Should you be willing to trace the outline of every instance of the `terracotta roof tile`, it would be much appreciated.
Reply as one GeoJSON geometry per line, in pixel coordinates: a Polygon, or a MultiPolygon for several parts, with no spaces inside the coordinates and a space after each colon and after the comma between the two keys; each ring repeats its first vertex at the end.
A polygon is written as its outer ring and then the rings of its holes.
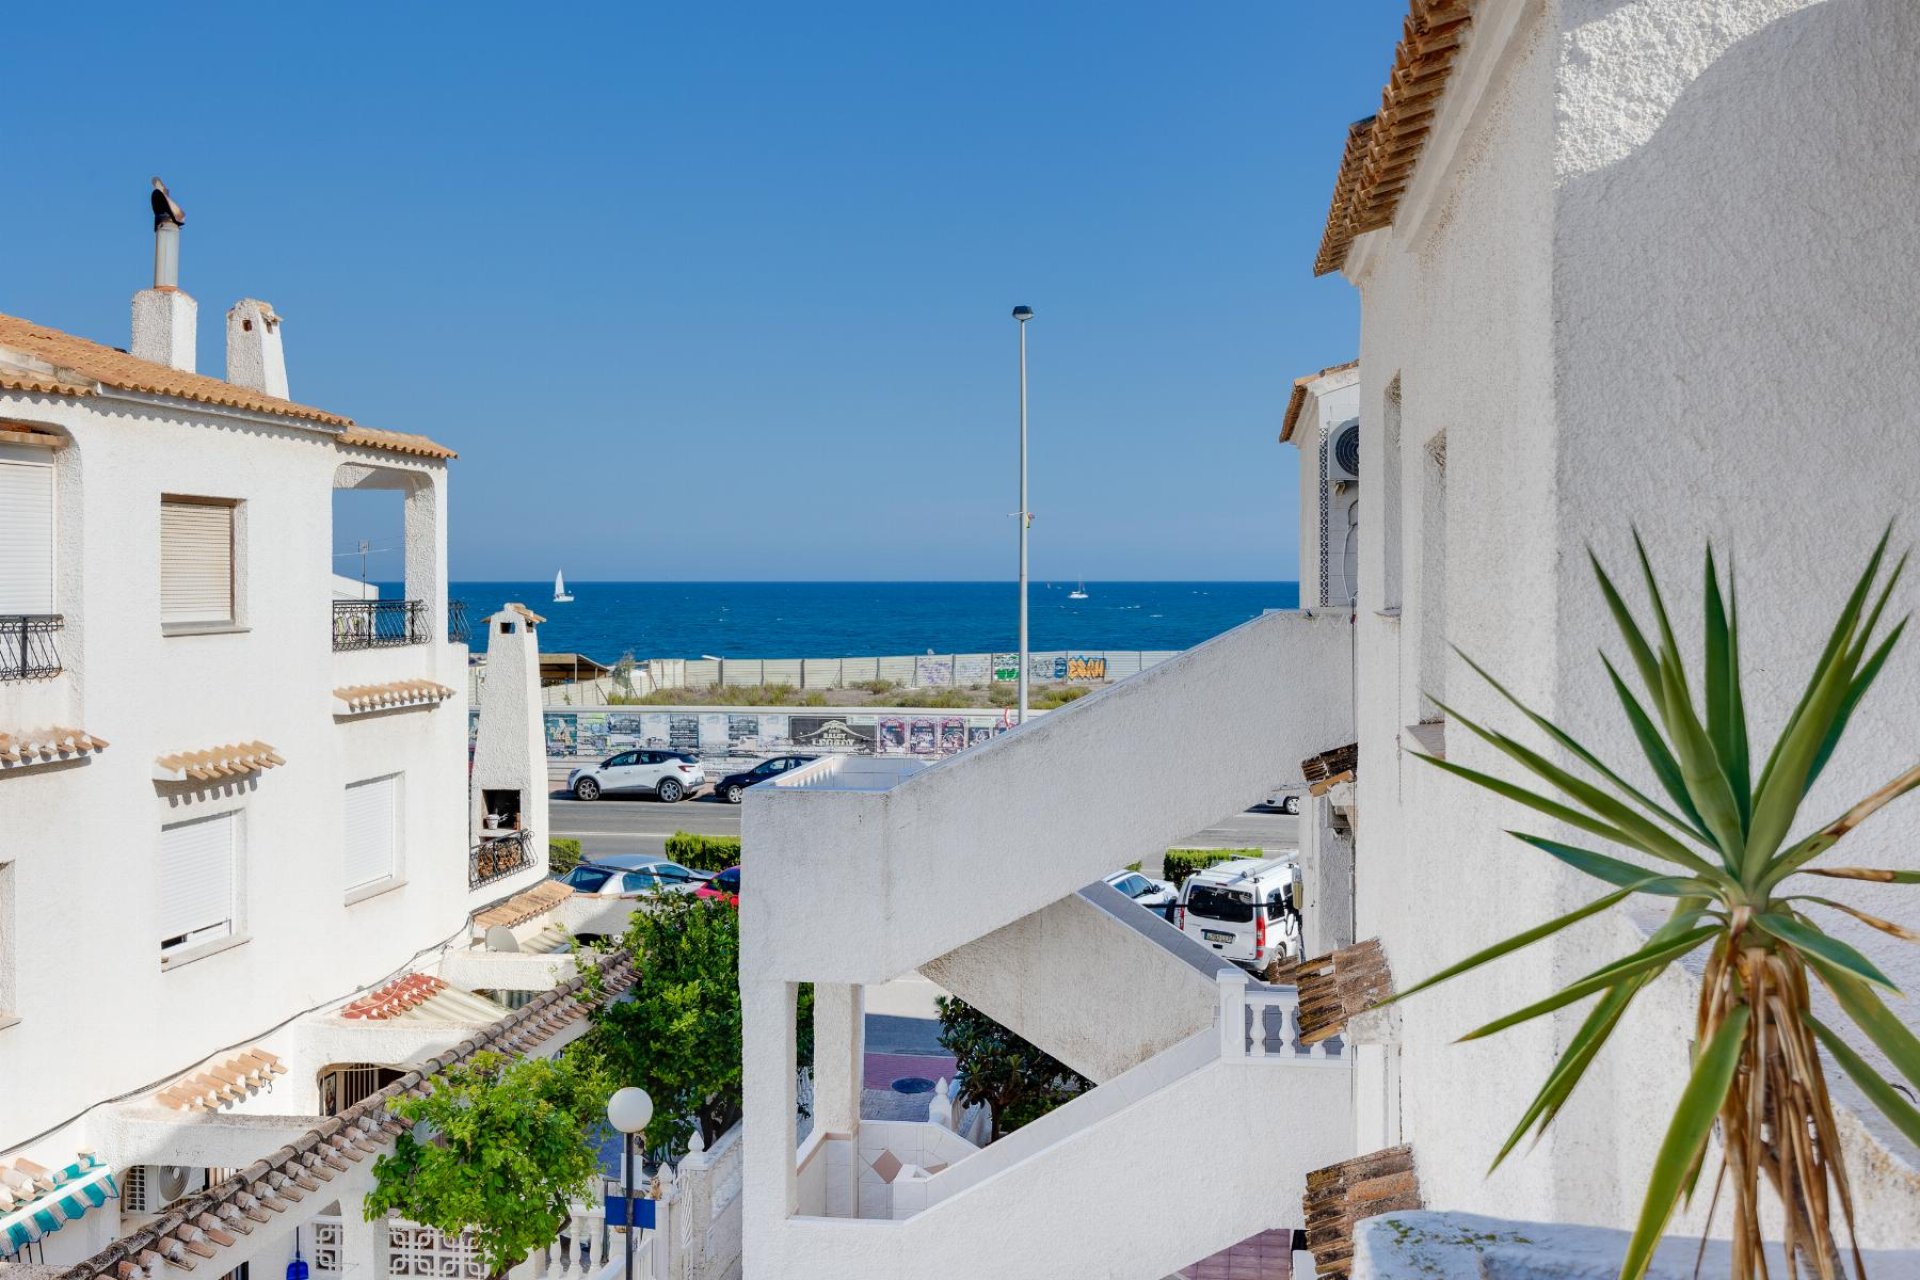
{"type": "Polygon", "coordinates": [[[209,376],[179,370],[18,317],[0,314],[0,364],[5,364],[9,350],[44,368],[0,367],[0,389],[52,394],[93,395],[104,386],[347,429],[337,440],[343,444],[440,459],[456,457],[455,452],[424,437],[360,426],[348,417],[276,397],[209,376]]]}
{"type": "Polygon", "coordinates": [[[103,750],[109,745],[107,741],[78,728],[57,726],[37,730],[14,733],[0,732],[0,771],[80,758],[103,750]]]}
{"type": "Polygon", "coordinates": [[[1302,1202],[1308,1248],[1313,1255],[1317,1274],[1323,1280],[1344,1280],[1351,1273],[1353,1223],[1381,1213],[1419,1209],[1422,1204],[1412,1148],[1401,1146],[1357,1157],[1308,1173],[1302,1202]]]}
{"type": "Polygon", "coordinates": [[[188,1076],[157,1092],[155,1096],[161,1102],[176,1109],[216,1111],[270,1086],[273,1076],[287,1073],[286,1068],[276,1055],[260,1050],[247,1050],[215,1066],[188,1076]]]}
{"type": "Polygon", "coordinates": [[[155,761],[154,778],[161,781],[212,781],[220,778],[256,772],[284,764],[285,760],[266,743],[253,741],[224,745],[196,751],[179,752],[159,757],[155,761]]]}
{"type": "Polygon", "coordinates": [[[396,1016],[432,998],[449,985],[442,979],[425,973],[413,973],[386,985],[368,995],[350,1003],[340,1011],[343,1018],[382,1021],[396,1016]]]}
{"type": "Polygon", "coordinates": [[[454,689],[434,681],[422,679],[392,681],[380,684],[339,687],[333,690],[333,697],[343,706],[336,708],[335,715],[359,714],[402,707],[435,704],[455,695],[454,689]]]}
{"type": "Polygon", "coordinates": [[[536,614],[523,604],[516,602],[508,602],[503,608],[519,613],[529,624],[538,625],[544,623],[547,619],[536,614]]]}
{"type": "Polygon", "coordinates": [[[1359,235],[1391,225],[1401,195],[1410,183],[1471,20],[1471,0],[1412,0],[1378,114],[1350,126],[1327,221],[1314,269],[1316,276],[1338,271],[1343,266],[1352,241],[1359,235]]]}
{"type": "Polygon", "coordinates": [[[1301,962],[1295,969],[1294,982],[1298,992],[1298,1012],[1301,1042],[1311,1045],[1344,1032],[1348,1019],[1367,1011],[1394,993],[1393,977],[1378,939],[1372,939],[1301,962]]]}
{"type": "Polygon", "coordinates": [[[483,934],[489,929],[496,926],[514,927],[549,913],[556,906],[575,894],[572,886],[557,880],[547,880],[511,897],[504,902],[477,913],[473,920],[476,933],[483,934]]]}
{"type": "Polygon", "coordinates": [[[1281,443],[1289,442],[1295,432],[1298,417],[1304,405],[1307,387],[1313,382],[1328,375],[1357,368],[1360,362],[1357,359],[1324,368],[1315,373],[1304,375],[1294,380],[1279,439],[1281,443]]]}

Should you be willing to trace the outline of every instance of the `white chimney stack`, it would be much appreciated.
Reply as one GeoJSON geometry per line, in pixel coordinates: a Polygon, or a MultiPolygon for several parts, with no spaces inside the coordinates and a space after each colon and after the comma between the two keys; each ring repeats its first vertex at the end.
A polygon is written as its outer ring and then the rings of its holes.
{"type": "Polygon", "coordinates": [[[164,183],[156,176],[149,202],[154,216],[155,250],[153,287],[136,293],[132,301],[132,355],[190,373],[196,369],[197,302],[178,288],[179,239],[185,213],[172,199],[164,183]]]}
{"type": "Polygon", "coordinates": [[[281,320],[268,302],[247,298],[236,303],[226,317],[227,382],[282,399],[290,398],[280,328],[281,320]]]}

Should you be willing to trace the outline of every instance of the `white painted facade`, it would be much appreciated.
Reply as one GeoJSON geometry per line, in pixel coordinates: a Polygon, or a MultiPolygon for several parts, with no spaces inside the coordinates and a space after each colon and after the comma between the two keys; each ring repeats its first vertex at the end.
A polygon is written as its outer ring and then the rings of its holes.
{"type": "MultiPolygon", "coordinates": [[[[472,914],[545,875],[544,786],[535,859],[520,872],[471,888],[465,708],[466,639],[448,634],[446,452],[395,449],[293,406],[234,407],[211,378],[184,385],[193,397],[134,390],[61,365],[0,335],[0,461],[21,495],[51,486],[47,547],[23,543],[0,583],[0,810],[0,1181],[16,1175],[22,1160],[56,1171],[90,1149],[127,1189],[134,1166],[241,1169],[312,1128],[322,1109],[318,1072],[341,1061],[404,1069],[484,1029],[504,1008],[469,1022],[350,1022],[336,1012],[345,1001],[456,952],[464,984],[536,992],[574,976],[572,957],[476,953],[472,914]],[[406,496],[406,596],[417,604],[379,647],[356,647],[335,609],[370,607],[338,589],[331,561],[332,492],[339,487],[393,488],[406,496]],[[168,1105],[155,1093],[257,1048],[284,1065],[217,1113],[168,1105]],[[181,621],[188,525],[230,532],[193,545],[202,612],[224,620],[181,621]],[[406,681],[427,691],[357,710],[342,691],[406,681]],[[17,631],[24,613],[36,615],[30,652],[53,669],[23,672],[17,631]],[[165,931],[183,918],[205,926],[169,947],[165,931]],[[244,757],[252,767],[206,770],[206,761],[244,757]],[[52,741],[53,747],[8,755],[8,745],[52,741]]],[[[141,1221],[129,1199],[112,1199],[12,1257],[63,1266],[88,1257],[141,1221]]],[[[279,1267],[292,1252],[293,1226],[337,1198],[358,1213],[352,1179],[234,1245],[221,1271],[249,1259],[279,1267]]],[[[148,376],[127,357],[91,348],[77,356],[136,382],[148,376]]],[[[142,303],[191,325],[191,298],[149,289],[142,303]]],[[[522,771],[545,770],[537,742],[522,771]]],[[[547,1053],[578,1031],[548,1037],[547,1053]]]]}
{"type": "MultiPolygon", "coordinates": [[[[1502,726],[1518,717],[1446,650],[1455,643],[1607,759],[1637,755],[1594,653],[1617,645],[1585,560],[1588,546],[1630,580],[1630,525],[1639,528],[1677,599],[1694,600],[1706,540],[1738,559],[1749,705],[1769,735],[1790,710],[1846,589],[1884,525],[1920,499],[1920,466],[1906,438],[1920,377],[1903,350],[1920,324],[1920,262],[1909,237],[1874,234],[1909,217],[1920,144],[1920,99],[1906,88],[1920,11],[1897,0],[1699,4],[1686,0],[1483,0],[1392,225],[1354,240],[1343,267],[1363,300],[1360,378],[1364,511],[1357,631],[1359,706],[1357,937],[1379,937],[1403,987],[1490,942],[1591,899],[1594,886],[1500,834],[1507,827],[1546,831],[1520,810],[1415,762],[1410,727],[1439,717],[1428,693],[1502,726]]],[[[1685,1071],[1693,1015],[1690,983],[1676,972],[1643,998],[1546,1138],[1487,1177],[1486,1167],[1582,1011],[1460,1046],[1455,1037],[1625,953],[1647,923],[1622,911],[1407,1003],[1373,1030],[1375,1069],[1362,1072],[1360,1152],[1411,1141],[1428,1205],[1517,1218],[1628,1227],[1685,1071]]],[[[1909,643],[1892,661],[1806,811],[1821,820],[1909,766],[1920,699],[1920,650],[1909,643]]],[[[1860,1142],[1852,1150],[1863,1245],[1894,1248],[1920,1242],[1920,1191],[1908,1148],[1860,1142]]],[[[1904,806],[1858,832],[1851,864],[1920,867],[1920,807],[1904,806]]],[[[1920,955],[1844,920],[1832,926],[1910,990],[1920,983],[1920,955]]],[[[1873,885],[1842,896],[1881,916],[1912,919],[1911,892],[1873,885]]],[[[1504,773],[1493,751],[1456,730],[1444,738],[1450,759],[1504,773]]],[[[1862,1107],[1860,1121],[1890,1140],[1876,1112],[1862,1107]]],[[[1698,637],[1690,602],[1682,639],[1698,637]]]]}

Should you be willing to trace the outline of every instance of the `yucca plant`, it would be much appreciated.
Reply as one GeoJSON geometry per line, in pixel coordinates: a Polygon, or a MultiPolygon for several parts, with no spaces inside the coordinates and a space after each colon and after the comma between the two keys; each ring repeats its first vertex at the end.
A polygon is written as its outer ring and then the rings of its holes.
{"type": "Polygon", "coordinates": [[[1468,1033],[1473,1040],[1598,996],[1496,1158],[1496,1168],[1528,1133],[1544,1133],[1639,994],[1667,967],[1706,947],[1692,1070],[1661,1146],[1621,1270],[1622,1280],[1639,1280],[1677,1207],[1694,1196],[1717,1119],[1723,1154],[1712,1198],[1731,1188],[1733,1275],[1765,1274],[1760,1213],[1763,1181],[1781,1205],[1789,1273],[1800,1263],[1826,1280],[1842,1273],[1837,1234],[1842,1223],[1859,1273],[1852,1201],[1819,1046],[1910,1139],[1920,1144],[1920,1113],[1811,1010],[1810,978],[1828,989],[1836,1005],[1912,1084],[1920,1087],[1920,1040],[1888,1010],[1878,993],[1894,985],[1864,954],[1824,930],[1813,913],[1833,911],[1908,941],[1920,935],[1804,889],[1804,876],[1912,884],[1920,872],[1812,865],[1864,820],[1920,783],[1920,767],[1908,771],[1802,838],[1789,842],[1799,811],[1907,624],[1880,625],[1905,557],[1881,580],[1889,540],[1884,534],[1834,626],[1800,700],[1756,776],[1740,672],[1738,612],[1731,571],[1724,591],[1710,545],[1704,561],[1704,677],[1697,697],[1647,554],[1634,535],[1654,626],[1644,631],[1596,557],[1592,566],[1639,683],[1638,693],[1603,654],[1601,661],[1663,801],[1643,791],[1461,654],[1462,658],[1578,766],[1573,768],[1446,707],[1447,716],[1548,784],[1544,793],[1432,756],[1432,765],[1614,846],[1646,856],[1656,867],[1538,835],[1511,831],[1519,840],[1612,888],[1596,901],[1470,956],[1395,997],[1400,999],[1500,958],[1640,894],[1671,901],[1671,915],[1643,946],[1539,1001],[1468,1033]]]}

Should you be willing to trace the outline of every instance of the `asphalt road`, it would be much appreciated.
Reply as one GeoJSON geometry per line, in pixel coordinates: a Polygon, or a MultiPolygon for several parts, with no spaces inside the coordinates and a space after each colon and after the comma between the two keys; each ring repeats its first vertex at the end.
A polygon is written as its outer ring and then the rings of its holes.
{"type": "MultiPolygon", "coordinates": [[[[677,830],[714,835],[738,835],[741,809],[703,796],[668,805],[645,797],[606,797],[593,802],[576,802],[557,790],[553,793],[550,818],[554,835],[581,839],[585,855],[621,853],[663,854],[665,838],[677,830]]],[[[1272,853],[1297,849],[1297,818],[1263,808],[1230,816],[1176,843],[1180,847],[1219,848],[1258,848],[1272,853]]]]}

